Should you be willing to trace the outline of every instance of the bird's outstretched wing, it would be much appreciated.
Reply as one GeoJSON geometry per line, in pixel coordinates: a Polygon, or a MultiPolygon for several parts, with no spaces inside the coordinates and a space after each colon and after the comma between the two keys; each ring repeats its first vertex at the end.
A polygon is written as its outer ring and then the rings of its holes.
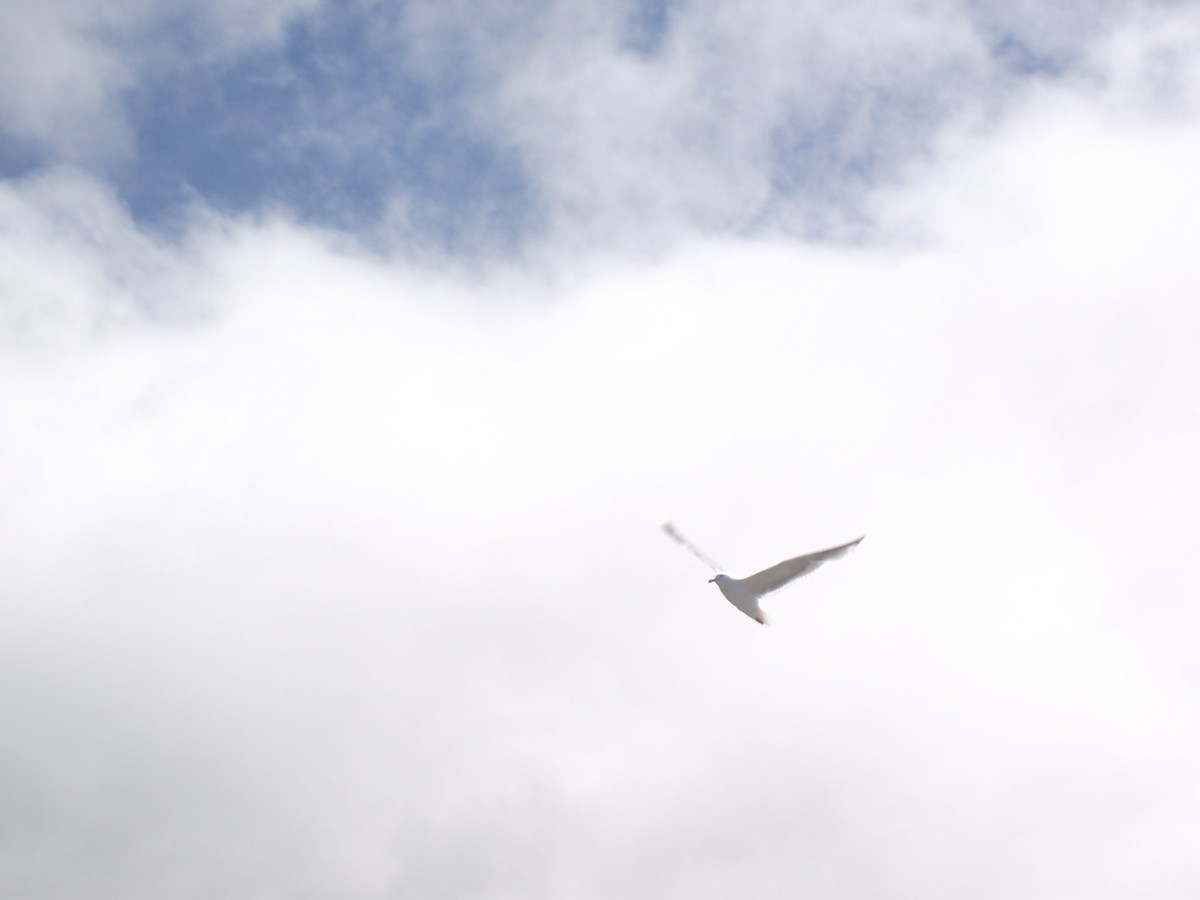
{"type": "Polygon", "coordinates": [[[722,567],[683,535],[672,523],[668,521],[662,524],[662,530],[673,539],[682,544],[694,555],[705,563],[716,572],[723,571],[722,567]]]}
{"type": "Polygon", "coordinates": [[[804,555],[782,562],[741,580],[742,583],[759,596],[778,589],[795,579],[814,570],[824,563],[843,556],[856,546],[864,537],[859,538],[841,545],[804,555]]]}

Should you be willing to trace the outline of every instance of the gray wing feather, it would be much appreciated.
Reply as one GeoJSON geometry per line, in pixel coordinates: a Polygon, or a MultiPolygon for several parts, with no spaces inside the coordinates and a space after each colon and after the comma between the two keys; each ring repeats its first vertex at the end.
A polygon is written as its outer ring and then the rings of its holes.
{"type": "Polygon", "coordinates": [[[859,538],[841,545],[807,554],[783,562],[740,580],[758,596],[778,589],[795,579],[811,572],[826,562],[843,556],[856,546],[863,538],[859,538]]]}

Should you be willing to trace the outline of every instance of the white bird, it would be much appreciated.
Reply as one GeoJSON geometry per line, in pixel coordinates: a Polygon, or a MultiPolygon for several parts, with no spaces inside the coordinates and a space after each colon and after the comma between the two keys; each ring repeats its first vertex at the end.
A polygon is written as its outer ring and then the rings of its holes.
{"type": "Polygon", "coordinates": [[[824,563],[841,557],[858,545],[865,535],[843,544],[786,560],[745,578],[735,578],[724,572],[722,568],[678,531],[672,523],[668,522],[661,526],[668,535],[685,546],[695,555],[717,572],[708,582],[715,583],[727,600],[738,609],[761,624],[768,624],[768,619],[759,606],[759,598],[814,570],[824,563]]]}

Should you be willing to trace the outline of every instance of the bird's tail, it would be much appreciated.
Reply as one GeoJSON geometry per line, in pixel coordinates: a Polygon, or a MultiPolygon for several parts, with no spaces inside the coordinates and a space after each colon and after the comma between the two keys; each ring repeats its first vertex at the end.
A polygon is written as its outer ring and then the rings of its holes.
{"type": "Polygon", "coordinates": [[[772,624],[770,619],[765,612],[759,609],[756,619],[759,623],[765,626],[768,626],[772,624]]]}

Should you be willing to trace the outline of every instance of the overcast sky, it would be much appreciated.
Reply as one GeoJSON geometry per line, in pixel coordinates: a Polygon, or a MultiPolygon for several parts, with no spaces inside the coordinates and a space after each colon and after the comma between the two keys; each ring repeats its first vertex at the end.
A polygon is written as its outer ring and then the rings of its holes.
{"type": "Polygon", "coordinates": [[[514,898],[1100,898],[1200,898],[1200,582],[1195,573],[1200,521],[1200,3],[1141,0],[1047,3],[516,0],[491,4],[357,0],[10,0],[0,13],[0,896],[22,900],[514,898]],[[770,629],[737,613],[706,580],[711,572],[658,530],[668,518],[736,574],[866,534],[856,553],[766,599],[770,629]]]}

